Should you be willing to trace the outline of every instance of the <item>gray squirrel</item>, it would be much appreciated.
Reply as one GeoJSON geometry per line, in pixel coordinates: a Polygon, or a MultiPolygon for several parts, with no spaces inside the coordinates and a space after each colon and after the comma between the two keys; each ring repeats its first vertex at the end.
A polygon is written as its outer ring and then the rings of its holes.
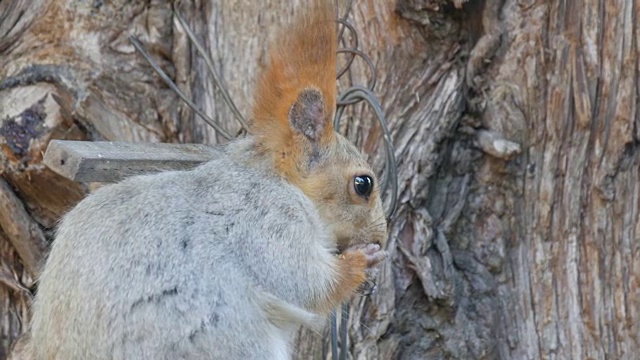
{"type": "Polygon", "coordinates": [[[23,346],[25,357],[37,360],[52,359],[290,359],[293,336],[300,325],[320,329],[331,310],[371,284],[387,254],[383,249],[388,235],[377,181],[372,170],[356,148],[332,128],[336,105],[337,35],[334,9],[330,0],[316,0],[285,33],[276,38],[269,51],[269,59],[258,80],[251,127],[247,136],[221,146],[221,156],[192,170],[168,172],[133,177],[94,191],[63,217],[39,281],[30,328],[23,346]]]}

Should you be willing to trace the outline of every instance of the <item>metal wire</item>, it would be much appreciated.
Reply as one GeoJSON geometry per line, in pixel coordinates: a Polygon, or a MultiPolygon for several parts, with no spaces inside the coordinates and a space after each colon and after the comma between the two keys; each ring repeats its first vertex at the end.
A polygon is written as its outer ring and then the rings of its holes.
{"type": "Polygon", "coordinates": [[[344,302],[341,307],[340,326],[339,332],[340,338],[340,345],[338,345],[338,337],[337,314],[335,310],[331,312],[331,346],[332,358],[335,360],[347,360],[348,338],[347,334],[348,332],[349,304],[348,302],[344,302]]]}
{"type": "MultiPolygon", "coordinates": [[[[341,35],[345,28],[349,29],[352,35],[353,41],[352,49],[358,49],[358,37],[354,27],[350,24],[344,19],[338,19],[337,22],[344,26],[341,28],[341,35]]],[[[352,53],[347,62],[343,67],[343,68],[339,70],[337,75],[337,79],[339,79],[348,71],[356,57],[356,54],[352,53]]],[[[338,42],[341,43],[342,34],[341,36],[340,34],[338,42]]],[[[337,52],[340,53],[340,51],[337,52]]],[[[346,52],[348,51],[343,51],[346,52]]]]}
{"type": "Polygon", "coordinates": [[[335,309],[331,314],[331,347],[332,357],[334,360],[338,360],[339,358],[338,345],[338,340],[337,319],[337,315],[335,309]]]}
{"type": "MultiPolygon", "coordinates": [[[[348,48],[344,48],[337,51],[339,53],[350,53],[357,56],[361,57],[367,64],[370,70],[371,74],[371,79],[370,84],[366,87],[372,92],[377,82],[376,68],[371,58],[361,51],[357,49],[348,48]]],[[[344,99],[342,100],[338,99],[337,105],[340,106],[353,105],[365,99],[354,99],[348,100],[344,99]]],[[[345,92],[349,91],[348,88],[345,92]]]]}
{"type": "Polygon", "coordinates": [[[341,347],[340,360],[346,360],[348,351],[347,336],[349,312],[349,303],[345,301],[342,305],[340,333],[341,341],[341,347]]]}
{"type": "MultiPolygon", "coordinates": [[[[347,19],[350,13],[352,6],[353,0],[348,0],[346,7],[345,13],[341,19],[340,17],[337,21],[346,23],[346,19],[347,19]]],[[[344,32],[344,28],[342,28],[339,33],[338,36],[338,43],[342,42],[344,32]]],[[[335,3],[337,15],[339,18],[339,7],[338,0],[335,3]]],[[[357,32],[353,31],[351,32],[354,34],[357,32]]],[[[352,26],[350,28],[353,30],[352,26]]],[[[357,43],[356,46],[354,47],[357,47],[357,43]]]]}

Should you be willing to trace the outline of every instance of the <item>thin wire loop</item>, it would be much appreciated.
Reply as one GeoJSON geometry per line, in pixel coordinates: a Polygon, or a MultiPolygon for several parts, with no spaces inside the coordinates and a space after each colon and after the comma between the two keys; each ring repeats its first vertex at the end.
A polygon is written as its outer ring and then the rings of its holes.
{"type": "MultiPolygon", "coordinates": [[[[348,17],[350,13],[352,6],[351,7],[353,0],[348,0],[348,2],[346,6],[345,15],[344,13],[343,17],[338,19],[338,21],[344,23],[348,17]]],[[[344,28],[342,28],[339,33],[338,36],[338,43],[342,42],[344,32],[344,28]]],[[[335,3],[337,15],[339,17],[339,7],[338,0],[335,3]]],[[[352,31],[353,34],[356,31],[352,31]]]]}
{"type": "MultiPolygon", "coordinates": [[[[360,56],[367,64],[370,70],[372,78],[371,77],[371,82],[367,88],[372,92],[377,82],[376,68],[371,58],[358,49],[342,48],[343,49],[338,49],[337,53],[351,53],[355,55],[360,56]]],[[[361,101],[363,99],[344,99],[342,100],[338,99],[337,105],[342,106],[353,105],[361,101]]],[[[346,93],[349,89],[345,90],[346,93]]]]}
{"type": "MultiPolygon", "coordinates": [[[[358,37],[354,27],[350,24],[344,19],[337,19],[338,23],[342,25],[340,38],[339,43],[341,42],[342,34],[345,28],[349,29],[353,39],[353,43],[352,49],[358,49],[358,37]]],[[[338,70],[337,79],[339,79],[348,71],[352,64],[355,59],[356,55],[355,53],[351,52],[351,55],[342,69],[338,70]]],[[[340,53],[340,51],[337,52],[340,53]]],[[[348,51],[343,51],[346,52],[348,51]]]]}

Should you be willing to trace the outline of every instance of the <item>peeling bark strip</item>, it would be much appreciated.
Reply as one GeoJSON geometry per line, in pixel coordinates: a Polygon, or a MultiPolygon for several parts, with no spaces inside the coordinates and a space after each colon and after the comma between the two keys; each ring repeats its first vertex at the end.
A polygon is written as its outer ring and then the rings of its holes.
{"type": "Polygon", "coordinates": [[[39,226],[29,215],[24,208],[21,202],[4,179],[0,178],[0,220],[0,227],[6,235],[16,250],[29,274],[35,278],[39,273],[40,269],[43,264],[47,245],[44,235],[39,226]]]}
{"type": "Polygon", "coordinates": [[[486,153],[497,158],[508,160],[513,158],[521,153],[521,148],[519,144],[505,139],[498,134],[494,132],[483,130],[479,130],[477,133],[477,141],[480,148],[486,153]]]}

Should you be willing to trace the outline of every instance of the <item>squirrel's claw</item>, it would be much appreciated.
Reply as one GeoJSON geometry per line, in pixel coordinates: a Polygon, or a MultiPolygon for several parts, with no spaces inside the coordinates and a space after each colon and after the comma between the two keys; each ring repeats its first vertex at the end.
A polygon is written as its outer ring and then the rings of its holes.
{"type": "Polygon", "coordinates": [[[388,256],[388,252],[381,249],[379,244],[373,244],[360,244],[349,247],[348,251],[359,251],[364,254],[367,262],[367,267],[365,271],[366,280],[361,284],[357,291],[364,296],[368,296],[376,292],[377,288],[376,279],[380,271],[379,266],[388,256]]]}

